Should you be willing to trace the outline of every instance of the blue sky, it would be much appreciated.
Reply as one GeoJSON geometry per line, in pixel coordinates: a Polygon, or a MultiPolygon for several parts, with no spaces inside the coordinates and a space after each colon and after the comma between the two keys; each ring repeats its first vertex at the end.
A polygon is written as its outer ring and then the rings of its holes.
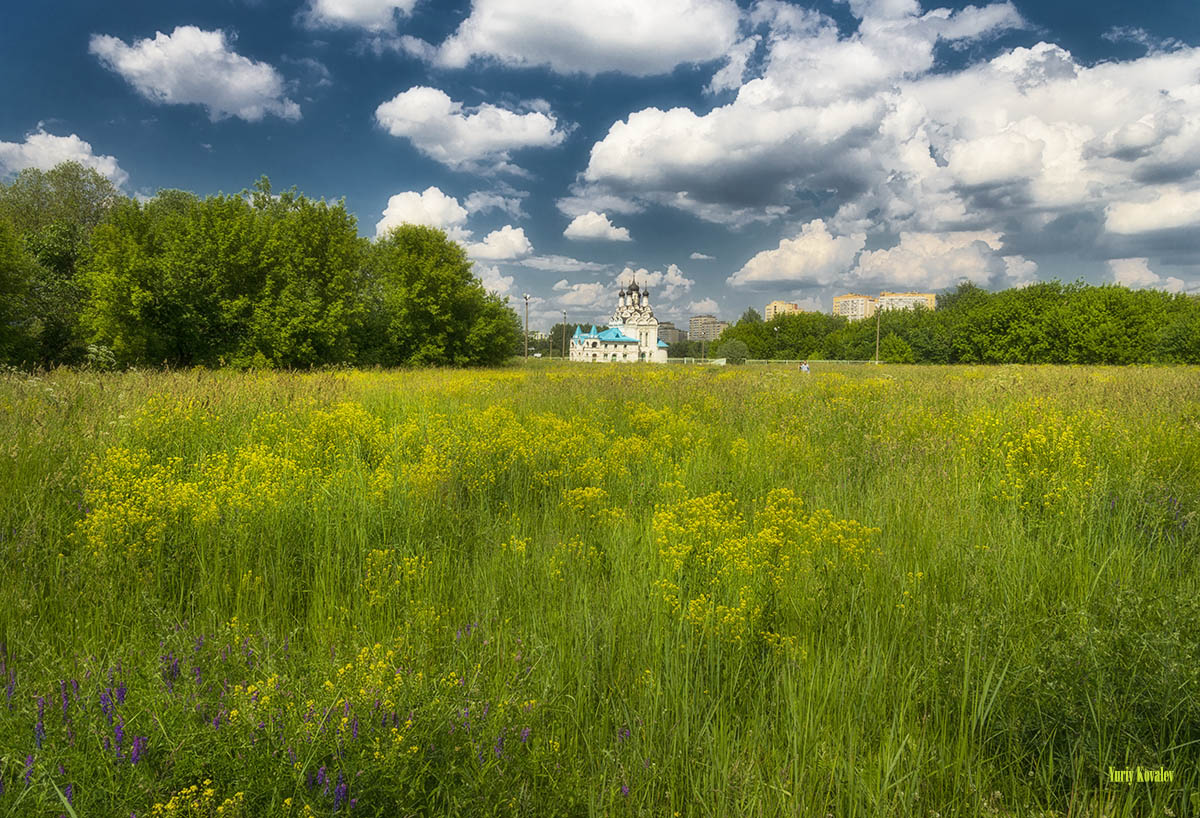
{"type": "Polygon", "coordinates": [[[562,318],[597,322],[612,312],[617,284],[637,275],[664,321],[710,311],[729,319],[778,297],[825,311],[840,291],[942,290],[965,278],[992,289],[1057,278],[1192,292],[1200,288],[1200,17],[1195,2],[920,3],[916,0],[756,0],[558,0],[222,0],[140,2],[10,4],[0,31],[0,174],[72,158],[93,165],[135,196],[174,186],[204,194],[241,191],[265,173],[276,188],[295,186],[312,197],[344,198],[366,237],[406,220],[437,225],[465,244],[487,286],[515,298],[530,292],[534,327],[562,318]]]}

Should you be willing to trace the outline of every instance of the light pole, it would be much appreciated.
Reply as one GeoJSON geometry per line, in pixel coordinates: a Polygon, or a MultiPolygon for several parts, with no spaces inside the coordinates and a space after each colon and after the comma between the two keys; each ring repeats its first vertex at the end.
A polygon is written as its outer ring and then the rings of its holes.
{"type": "Polygon", "coordinates": [[[529,301],[530,295],[527,293],[523,295],[525,303],[525,345],[524,356],[527,363],[529,352],[529,342],[528,319],[529,301]]]}
{"type": "Polygon", "coordinates": [[[563,319],[563,335],[562,356],[565,361],[567,354],[567,314],[565,310],[562,311],[563,319]]]}
{"type": "Polygon", "coordinates": [[[774,355],[777,357],[779,353],[779,345],[778,343],[780,326],[774,326],[775,340],[775,344],[774,355]]]}
{"type": "Polygon", "coordinates": [[[877,323],[876,343],[875,354],[875,364],[879,365],[879,349],[880,327],[880,312],[878,308],[876,309],[877,323]]]}

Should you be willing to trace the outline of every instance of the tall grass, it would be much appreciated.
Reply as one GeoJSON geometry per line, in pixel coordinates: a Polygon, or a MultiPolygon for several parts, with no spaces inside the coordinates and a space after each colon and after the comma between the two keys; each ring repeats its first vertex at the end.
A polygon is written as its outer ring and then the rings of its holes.
{"type": "Polygon", "coordinates": [[[1200,369],[879,367],[822,371],[542,366],[481,372],[239,374],[225,372],[11,375],[0,381],[0,686],[0,815],[152,815],[877,815],[1193,815],[1200,764],[1200,369]],[[1112,783],[1108,771],[1140,768],[1171,770],[1172,783],[1112,783]]]}

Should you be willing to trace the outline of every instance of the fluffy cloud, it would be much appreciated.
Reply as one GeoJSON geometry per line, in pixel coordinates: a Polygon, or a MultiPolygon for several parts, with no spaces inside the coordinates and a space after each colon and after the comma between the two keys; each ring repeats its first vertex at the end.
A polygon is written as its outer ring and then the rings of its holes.
{"type": "Polygon", "coordinates": [[[1019,256],[1003,256],[1000,234],[988,231],[962,231],[949,233],[901,233],[899,243],[890,248],[863,252],[848,281],[883,289],[928,291],[948,288],[965,279],[986,287],[1005,287],[1025,283],[1036,270],[1036,264],[1019,256]]]}
{"type": "Polygon", "coordinates": [[[720,308],[718,304],[713,298],[705,298],[705,299],[694,301],[688,304],[687,311],[692,314],[716,314],[720,308]]]}
{"type": "Polygon", "coordinates": [[[1184,281],[1176,277],[1163,277],[1151,270],[1147,258],[1127,258],[1108,260],[1108,266],[1114,283],[1120,284],[1133,289],[1161,289],[1171,292],[1183,292],[1186,286],[1184,281]]]}
{"type": "Polygon", "coordinates": [[[689,259],[694,260],[713,260],[715,256],[708,255],[697,251],[690,254],[689,259]]]}
{"type": "Polygon", "coordinates": [[[682,63],[712,61],[725,55],[738,37],[739,8],[730,0],[609,0],[603,4],[586,0],[560,0],[550,3],[539,0],[474,0],[471,14],[438,50],[436,60],[444,66],[463,67],[474,57],[489,58],[511,66],[546,65],[557,72],[592,74],[613,71],[640,76],[668,73],[682,63]]]}
{"type": "MultiPolygon", "coordinates": [[[[772,0],[758,0],[746,19],[750,30],[728,52],[728,64],[713,81],[714,89],[738,87],[733,101],[706,110],[645,108],[618,120],[593,147],[579,184],[592,202],[607,196],[639,206],[656,204],[683,210],[703,220],[737,226],[789,216],[807,221],[819,214],[835,235],[947,234],[980,231],[1002,233],[1008,254],[1069,252],[1081,238],[1047,225],[1094,224],[1088,244],[1115,259],[1165,252],[1161,230],[1176,228],[1170,250],[1178,264],[1200,263],[1200,232],[1182,230],[1200,223],[1200,193],[1191,181],[1200,170],[1200,96],[1194,91],[1200,71],[1200,48],[1172,44],[1135,59],[1084,64],[1052,42],[1002,50],[994,58],[947,71],[934,64],[938,46],[960,47],[1027,25],[1010,2],[924,12],[915,0],[855,0],[848,5],[860,23],[849,33],[822,14],[772,0]]],[[[585,213],[578,196],[559,203],[585,213]]]]}
{"type": "Polygon", "coordinates": [[[673,301],[687,294],[695,283],[692,279],[687,278],[681,269],[672,263],[665,271],[649,271],[643,267],[637,270],[627,267],[618,275],[617,283],[622,286],[627,286],[635,281],[643,288],[654,288],[654,303],[673,301]]]}
{"type": "Polygon", "coordinates": [[[377,122],[393,136],[408,138],[420,152],[451,168],[465,170],[483,169],[517,171],[509,162],[511,151],[529,147],[550,147],[560,144],[565,137],[556,120],[543,103],[531,103],[536,109],[521,113],[485,103],[475,108],[466,108],[439,89],[416,86],[379,105],[375,113],[377,122]]]}
{"type": "Polygon", "coordinates": [[[128,175],[119,165],[115,157],[107,155],[95,155],[90,144],[74,134],[64,137],[50,134],[39,128],[37,132],[27,134],[24,142],[0,142],[0,170],[3,174],[14,173],[29,168],[48,170],[62,162],[72,161],[94,169],[106,177],[119,187],[127,183],[128,175]]]}
{"type": "Polygon", "coordinates": [[[570,190],[570,195],[557,200],[558,209],[567,216],[576,217],[591,212],[608,212],[622,214],[640,213],[644,210],[643,206],[629,198],[615,195],[610,192],[586,185],[574,184],[570,190]]]}
{"type": "Polygon", "coordinates": [[[391,228],[405,223],[429,226],[445,230],[451,239],[463,240],[471,234],[464,226],[468,216],[467,210],[460,205],[456,198],[446,195],[438,187],[432,186],[422,192],[408,191],[391,196],[382,218],[376,225],[376,235],[381,236],[391,228]]]}
{"type": "Polygon", "coordinates": [[[607,265],[599,263],[584,261],[561,255],[546,255],[542,256],[532,256],[522,259],[518,263],[524,266],[540,270],[554,272],[578,272],[601,271],[607,269],[607,265]]]}
{"type": "Polygon", "coordinates": [[[590,211],[576,217],[566,228],[563,235],[569,239],[576,240],[592,239],[614,241],[632,241],[627,228],[614,226],[605,213],[590,211]]]}
{"type": "Polygon", "coordinates": [[[494,209],[502,211],[515,219],[523,218],[527,215],[523,211],[522,200],[528,193],[520,192],[508,196],[495,192],[476,191],[468,195],[463,204],[471,214],[487,212],[494,209]]]}
{"type": "Polygon", "coordinates": [[[169,35],[157,32],[154,38],[137,40],[131,45],[109,35],[93,35],[88,49],[108,68],[121,76],[148,100],[165,104],[196,104],[204,106],[213,121],[235,116],[255,123],[270,114],[292,121],[301,117],[300,106],[286,97],[283,77],[269,64],[255,61],[233,52],[223,31],[205,31],[194,26],[179,26],[169,35]]]}
{"type": "Polygon", "coordinates": [[[502,229],[489,233],[482,242],[467,245],[467,253],[474,258],[492,260],[510,260],[530,255],[533,251],[533,247],[525,235],[523,228],[515,228],[510,225],[506,225],[502,229]]]}
{"type": "Polygon", "coordinates": [[[475,273],[481,280],[485,290],[502,296],[511,295],[515,277],[502,275],[497,265],[488,266],[475,268],[475,273]]]}
{"type": "Polygon", "coordinates": [[[395,14],[410,15],[417,0],[312,0],[301,18],[309,27],[320,28],[357,27],[373,32],[388,31],[394,29],[395,14]]]}
{"type": "Polygon", "coordinates": [[[729,284],[736,287],[769,285],[784,283],[800,286],[823,286],[845,277],[857,255],[865,245],[866,237],[862,232],[846,236],[835,236],[830,233],[823,220],[817,219],[804,225],[799,236],[781,241],[776,249],[759,252],[727,280],[729,284]]]}
{"type": "Polygon", "coordinates": [[[1148,232],[1165,229],[1200,226],[1200,190],[1187,191],[1175,186],[1168,186],[1163,188],[1147,191],[1150,197],[1142,201],[1113,202],[1106,209],[1106,226],[1111,232],[1123,234],[1148,232]]]}
{"type": "Polygon", "coordinates": [[[570,283],[566,279],[562,279],[553,286],[553,290],[560,295],[555,296],[555,302],[562,307],[600,311],[615,304],[615,289],[612,285],[601,282],[570,283]]]}

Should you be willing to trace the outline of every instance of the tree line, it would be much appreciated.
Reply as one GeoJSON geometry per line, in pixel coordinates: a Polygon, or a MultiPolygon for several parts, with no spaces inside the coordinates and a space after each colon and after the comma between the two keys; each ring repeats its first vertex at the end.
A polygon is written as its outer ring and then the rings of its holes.
{"type": "Polygon", "coordinates": [[[937,297],[937,309],[885,311],[873,318],[856,321],[820,313],[783,314],[766,323],[753,308],[724,332],[713,346],[716,354],[764,359],[874,360],[879,337],[879,358],[886,362],[949,364],[967,363],[1091,364],[1200,363],[1200,296],[1149,290],[1132,290],[1119,285],[1049,282],[991,293],[967,281],[937,297]]]}
{"type": "Polygon", "coordinates": [[[377,365],[492,365],[516,354],[523,338],[520,321],[505,299],[485,291],[462,247],[434,228],[404,224],[373,241],[358,237],[356,218],[339,202],[314,201],[292,189],[275,195],[266,176],[242,194],[201,197],[181,190],[164,190],[145,202],[121,195],[105,177],[76,163],[63,163],[48,171],[28,168],[0,188],[0,362],[18,366],[119,365],[219,366],[292,368],[334,364],[377,365]]]}

